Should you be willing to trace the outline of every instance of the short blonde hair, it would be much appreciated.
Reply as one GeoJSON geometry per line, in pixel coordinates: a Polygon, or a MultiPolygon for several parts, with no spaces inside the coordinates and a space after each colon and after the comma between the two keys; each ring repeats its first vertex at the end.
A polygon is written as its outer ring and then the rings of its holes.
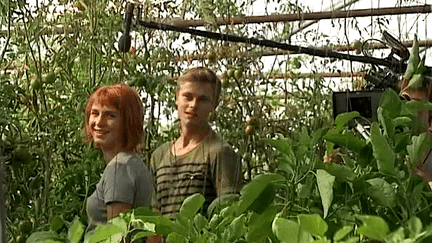
{"type": "Polygon", "coordinates": [[[219,98],[221,91],[221,82],[215,72],[208,68],[204,67],[196,67],[187,70],[178,78],[176,95],[177,94],[178,94],[182,82],[196,82],[209,83],[213,85],[214,89],[214,97],[215,107],[213,108],[216,108],[219,102],[219,98]]]}

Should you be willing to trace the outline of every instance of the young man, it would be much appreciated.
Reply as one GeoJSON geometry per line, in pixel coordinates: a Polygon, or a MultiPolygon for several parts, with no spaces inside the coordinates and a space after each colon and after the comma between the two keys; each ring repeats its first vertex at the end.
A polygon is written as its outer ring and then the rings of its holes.
{"type": "Polygon", "coordinates": [[[181,124],[181,135],[175,142],[167,142],[156,149],[152,155],[150,166],[155,180],[155,194],[153,198],[154,206],[165,216],[174,218],[185,198],[196,193],[202,193],[206,200],[204,206],[205,210],[213,200],[220,196],[239,192],[241,188],[243,179],[240,159],[226,142],[215,134],[209,124],[209,115],[218,105],[221,88],[221,82],[214,72],[207,68],[200,67],[189,70],[179,77],[176,95],[176,102],[178,114],[181,124]]]}

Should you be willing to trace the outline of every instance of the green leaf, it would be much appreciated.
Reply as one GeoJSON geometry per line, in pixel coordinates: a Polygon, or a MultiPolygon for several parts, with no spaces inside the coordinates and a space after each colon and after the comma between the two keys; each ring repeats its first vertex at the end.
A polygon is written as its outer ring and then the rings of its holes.
{"type": "Polygon", "coordinates": [[[88,233],[91,235],[88,238],[88,243],[96,243],[102,241],[108,240],[108,239],[112,240],[113,243],[115,242],[119,242],[120,241],[122,237],[120,236],[123,234],[123,230],[118,226],[111,224],[104,224],[102,225],[98,225],[94,231],[88,233]]]}
{"type": "Polygon", "coordinates": [[[327,231],[328,230],[328,226],[326,222],[317,214],[299,214],[298,217],[299,223],[302,227],[304,229],[312,235],[322,237],[324,237],[324,235],[327,231]]]}
{"type": "Polygon", "coordinates": [[[409,100],[411,101],[406,101],[402,107],[401,115],[405,116],[405,115],[413,117],[416,117],[419,111],[426,110],[432,111],[432,103],[428,101],[424,100],[409,100]]]}
{"type": "Polygon", "coordinates": [[[186,218],[189,219],[195,218],[194,217],[200,208],[203,206],[205,199],[203,195],[199,193],[196,193],[186,198],[183,203],[180,209],[180,214],[186,218]]]}
{"type": "Polygon", "coordinates": [[[347,237],[349,233],[353,231],[354,227],[350,225],[346,225],[337,231],[333,237],[333,239],[335,242],[340,241],[346,237],[347,237]]]}
{"type": "Polygon", "coordinates": [[[273,232],[281,242],[286,243],[299,243],[300,226],[297,222],[283,218],[275,218],[273,222],[272,227],[273,232]]]}
{"type": "Polygon", "coordinates": [[[229,242],[233,242],[246,234],[246,228],[245,224],[246,222],[246,218],[245,214],[243,214],[233,219],[233,220],[228,227],[229,237],[229,242]]]}
{"type": "Polygon", "coordinates": [[[280,181],[284,181],[285,179],[282,175],[274,173],[268,173],[259,175],[252,179],[252,181],[245,185],[241,190],[240,195],[241,193],[240,199],[236,213],[237,216],[243,213],[248,209],[252,210],[258,213],[265,211],[268,206],[273,202],[275,189],[273,183],[280,181]]]}
{"type": "Polygon", "coordinates": [[[371,126],[371,142],[373,150],[373,154],[376,159],[378,163],[378,168],[380,172],[388,174],[394,174],[395,155],[393,150],[388,143],[385,137],[381,133],[379,126],[376,122],[373,122],[371,126]]]}
{"type": "Polygon", "coordinates": [[[410,233],[410,238],[414,238],[418,235],[420,234],[423,229],[423,225],[420,219],[419,218],[414,216],[415,217],[411,217],[407,222],[407,227],[410,233]]]}
{"type": "Polygon", "coordinates": [[[335,179],[335,176],[331,175],[331,174],[324,170],[319,169],[316,173],[318,187],[320,194],[324,212],[324,218],[327,216],[329,208],[330,208],[332,200],[333,200],[333,187],[335,179]]]}
{"type": "Polygon", "coordinates": [[[383,179],[379,178],[375,178],[365,181],[371,185],[368,189],[368,193],[371,198],[379,204],[383,205],[384,206],[392,208],[395,204],[396,194],[393,188],[388,182],[383,179]]]}
{"type": "Polygon", "coordinates": [[[202,215],[199,213],[195,216],[194,221],[195,228],[196,228],[198,232],[202,231],[206,226],[207,228],[208,222],[207,218],[202,215]]]}
{"type": "Polygon", "coordinates": [[[423,81],[424,79],[423,74],[413,74],[413,75],[409,81],[407,88],[414,89],[421,89],[422,87],[423,81]]]}
{"type": "Polygon", "coordinates": [[[248,223],[248,231],[246,234],[246,242],[266,242],[267,238],[272,234],[272,223],[276,215],[280,210],[280,208],[276,206],[271,206],[261,214],[252,214],[248,223]]]}
{"type": "Polygon", "coordinates": [[[58,234],[52,231],[41,231],[39,232],[35,232],[30,235],[26,242],[29,243],[44,243],[51,240],[52,241],[65,242],[58,234]]]}
{"type": "Polygon", "coordinates": [[[411,167],[415,167],[416,164],[422,163],[427,153],[430,149],[432,145],[431,140],[427,134],[423,133],[418,136],[413,136],[412,139],[412,144],[408,145],[407,147],[407,151],[410,159],[410,163],[411,167]]]}
{"type": "Polygon", "coordinates": [[[146,231],[143,231],[139,232],[133,235],[131,242],[133,242],[137,241],[141,239],[143,239],[151,235],[152,233],[153,232],[146,231]]]}
{"type": "Polygon", "coordinates": [[[161,234],[167,235],[172,232],[174,231],[178,232],[182,232],[182,227],[178,227],[173,221],[166,217],[160,216],[135,216],[136,221],[137,220],[142,220],[143,222],[152,223],[155,225],[155,229],[156,233],[161,234]]]}
{"type": "Polygon", "coordinates": [[[343,113],[339,114],[336,118],[335,121],[335,125],[340,128],[344,126],[350,121],[355,118],[360,116],[360,113],[356,111],[350,111],[352,112],[343,113]]]}
{"type": "Polygon", "coordinates": [[[276,148],[276,150],[286,155],[290,156],[292,152],[292,145],[290,140],[288,139],[268,139],[267,142],[271,145],[276,148]]]}
{"type": "Polygon", "coordinates": [[[378,216],[362,215],[356,215],[356,217],[362,221],[363,225],[358,228],[358,233],[364,236],[374,239],[379,240],[383,240],[389,232],[389,228],[385,220],[378,216]]]}
{"type": "Polygon", "coordinates": [[[186,237],[182,235],[177,233],[178,232],[174,232],[170,233],[167,237],[167,242],[170,243],[185,243],[187,242],[187,238],[186,237]]]}
{"type": "Polygon", "coordinates": [[[399,227],[398,229],[390,233],[386,236],[385,242],[392,243],[398,243],[402,242],[407,243],[407,241],[404,241],[405,237],[405,231],[403,227],[399,227]]]}
{"type": "Polygon", "coordinates": [[[331,163],[327,164],[323,164],[319,166],[321,167],[332,175],[335,176],[338,181],[352,181],[356,176],[352,169],[346,165],[334,164],[335,163],[331,163]]]}
{"type": "Polygon", "coordinates": [[[381,98],[379,108],[380,106],[384,112],[392,119],[400,116],[401,111],[402,107],[402,102],[397,92],[392,89],[388,89],[386,90],[385,90],[381,98]]]}
{"type": "Polygon", "coordinates": [[[404,116],[399,116],[401,117],[397,117],[393,119],[393,125],[394,127],[403,126],[410,126],[412,123],[413,122],[411,118],[404,116]]]}
{"type": "Polygon", "coordinates": [[[346,131],[346,132],[342,134],[330,132],[323,136],[325,137],[323,138],[338,145],[343,146],[351,150],[356,152],[360,152],[362,148],[366,145],[365,141],[355,136],[352,132],[348,131],[346,131]]]}
{"type": "Polygon", "coordinates": [[[68,231],[68,239],[70,242],[71,243],[79,243],[84,233],[84,225],[80,222],[79,217],[76,216],[72,222],[70,227],[68,231]]]}
{"type": "Polygon", "coordinates": [[[377,112],[378,120],[383,127],[384,132],[383,134],[391,139],[392,139],[395,133],[395,128],[393,124],[393,119],[387,114],[390,112],[384,112],[383,108],[381,107],[380,106],[377,110],[377,112]]]}
{"type": "Polygon", "coordinates": [[[51,220],[50,229],[55,232],[57,232],[64,224],[64,220],[59,216],[58,215],[54,216],[51,220]]]}
{"type": "Polygon", "coordinates": [[[302,243],[311,242],[313,241],[313,237],[296,222],[288,219],[276,217],[273,221],[272,226],[272,230],[273,232],[279,240],[283,243],[302,243]]]}

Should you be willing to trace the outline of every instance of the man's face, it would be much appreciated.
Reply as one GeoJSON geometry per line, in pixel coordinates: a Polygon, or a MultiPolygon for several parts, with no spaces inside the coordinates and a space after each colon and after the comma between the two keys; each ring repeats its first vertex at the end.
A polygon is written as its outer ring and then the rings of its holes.
{"type": "Polygon", "coordinates": [[[208,120],[209,114],[215,107],[214,90],[214,85],[209,83],[195,82],[183,81],[180,85],[180,87],[177,93],[177,99],[176,101],[178,114],[181,121],[182,126],[186,126],[199,127],[204,126],[208,124],[208,120]]]}

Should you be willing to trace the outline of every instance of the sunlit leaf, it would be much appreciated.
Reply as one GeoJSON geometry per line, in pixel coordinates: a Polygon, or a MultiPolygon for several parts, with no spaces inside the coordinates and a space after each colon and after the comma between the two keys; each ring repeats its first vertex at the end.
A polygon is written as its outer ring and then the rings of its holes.
{"type": "Polygon", "coordinates": [[[325,139],[336,144],[347,148],[356,152],[360,152],[362,149],[366,144],[364,140],[357,137],[351,132],[347,131],[347,132],[340,134],[342,133],[328,133],[324,135],[324,139],[325,139]]]}
{"type": "Polygon", "coordinates": [[[239,204],[237,210],[237,215],[240,215],[248,209],[258,211],[256,212],[261,212],[265,211],[267,207],[271,204],[275,195],[274,192],[275,189],[272,183],[280,181],[284,181],[285,178],[282,175],[273,173],[259,175],[252,179],[252,181],[245,185],[241,190],[240,195],[241,193],[239,204]]]}
{"type": "Polygon", "coordinates": [[[381,133],[379,126],[376,122],[373,122],[371,126],[371,142],[373,150],[373,154],[376,159],[378,164],[378,168],[380,172],[388,174],[395,174],[394,167],[395,159],[395,155],[393,150],[388,143],[385,137],[381,133]]]}
{"type": "Polygon", "coordinates": [[[389,231],[389,228],[386,222],[382,218],[378,216],[362,215],[356,215],[356,217],[362,221],[363,225],[358,228],[358,230],[359,234],[360,234],[373,239],[381,240],[385,238],[389,231]]]}
{"type": "Polygon", "coordinates": [[[44,243],[51,240],[52,241],[64,242],[64,240],[56,233],[52,231],[42,231],[38,232],[35,232],[30,235],[26,242],[29,243],[44,243]]]}
{"type": "Polygon", "coordinates": [[[324,235],[327,231],[328,227],[327,223],[317,214],[302,214],[298,215],[299,224],[307,231],[312,235],[317,236],[324,237],[324,235]]]}
{"type": "Polygon", "coordinates": [[[335,180],[335,176],[331,175],[327,171],[319,169],[316,173],[318,187],[321,198],[322,203],[324,212],[324,219],[327,215],[330,207],[333,199],[333,187],[335,180]]]}
{"type": "Polygon", "coordinates": [[[202,206],[205,200],[204,196],[201,194],[199,192],[188,197],[184,200],[180,209],[180,214],[188,219],[192,219],[195,216],[198,211],[202,206]]]}
{"type": "Polygon", "coordinates": [[[71,243],[79,243],[84,233],[84,226],[80,221],[78,217],[76,216],[72,222],[70,228],[69,226],[68,234],[68,238],[71,243]]]}
{"type": "Polygon", "coordinates": [[[386,206],[391,208],[394,207],[395,203],[396,194],[393,188],[388,182],[383,179],[379,178],[375,178],[365,181],[371,185],[368,189],[368,193],[371,198],[379,204],[386,206]]]}
{"type": "Polygon", "coordinates": [[[430,149],[432,143],[430,137],[425,133],[423,133],[418,136],[413,136],[412,139],[412,144],[408,145],[407,148],[410,160],[410,164],[413,168],[416,164],[423,163],[425,156],[430,149]]]}
{"type": "Polygon", "coordinates": [[[335,242],[340,241],[346,237],[347,237],[349,233],[353,231],[354,227],[350,225],[345,225],[347,226],[344,226],[340,229],[334,234],[333,239],[335,242]]]}

